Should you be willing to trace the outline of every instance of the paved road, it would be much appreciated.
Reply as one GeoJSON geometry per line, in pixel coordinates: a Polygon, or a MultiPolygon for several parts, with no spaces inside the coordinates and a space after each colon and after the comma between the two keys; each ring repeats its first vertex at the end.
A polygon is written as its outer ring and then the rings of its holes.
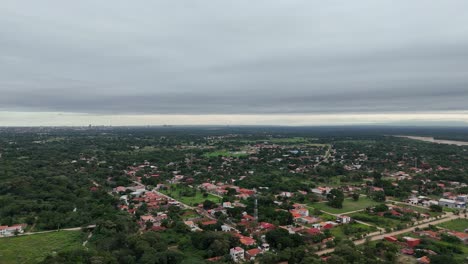
{"type": "MultiPolygon", "coordinates": [[[[368,238],[372,241],[376,240],[380,240],[387,236],[394,236],[413,231],[416,227],[422,228],[426,228],[430,225],[434,225],[452,220],[457,219],[462,217],[460,216],[455,215],[452,213],[447,213],[447,215],[445,218],[428,222],[413,226],[412,227],[401,230],[379,235],[369,236],[366,238],[354,241],[354,244],[357,245],[363,244],[366,240],[368,238]]],[[[330,253],[334,251],[334,248],[329,248],[331,249],[326,249],[316,252],[317,255],[322,255],[330,253]]]]}

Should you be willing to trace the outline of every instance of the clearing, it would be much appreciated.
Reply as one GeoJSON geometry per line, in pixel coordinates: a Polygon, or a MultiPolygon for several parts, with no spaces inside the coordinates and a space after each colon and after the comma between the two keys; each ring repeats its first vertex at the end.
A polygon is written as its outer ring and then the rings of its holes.
{"type": "Polygon", "coordinates": [[[320,203],[315,203],[309,205],[312,207],[321,210],[328,213],[337,214],[341,214],[358,210],[361,210],[366,208],[370,206],[374,206],[380,203],[376,202],[366,197],[361,196],[358,201],[355,201],[351,199],[345,199],[343,203],[343,207],[341,208],[335,208],[328,206],[326,202],[320,203]]]}
{"type": "Polygon", "coordinates": [[[79,231],[61,231],[57,232],[54,232],[39,234],[28,235],[16,237],[0,238],[0,263],[4,264],[15,263],[37,263],[44,260],[47,256],[56,252],[82,247],[82,233],[79,231]]]}
{"type": "Polygon", "coordinates": [[[442,223],[436,226],[460,232],[464,232],[466,228],[467,230],[468,228],[468,219],[457,219],[442,223]]]}

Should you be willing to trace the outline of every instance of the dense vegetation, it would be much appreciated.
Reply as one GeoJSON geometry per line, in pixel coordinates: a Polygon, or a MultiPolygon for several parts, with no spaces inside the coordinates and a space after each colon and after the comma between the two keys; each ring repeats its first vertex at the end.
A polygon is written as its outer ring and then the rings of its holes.
{"type": "MultiPolygon", "coordinates": [[[[414,190],[418,190],[420,194],[434,196],[442,194],[443,190],[434,183],[427,183],[423,180],[468,182],[466,146],[438,145],[384,135],[395,134],[435,135],[442,138],[464,138],[461,131],[435,129],[422,131],[417,129],[353,128],[346,129],[326,128],[186,128],[72,128],[68,129],[36,128],[13,128],[0,130],[0,225],[28,223],[27,232],[96,225],[87,247],[64,247],[55,254],[43,256],[43,263],[205,263],[206,258],[221,257],[220,262],[229,262],[229,249],[238,244],[237,237],[213,231],[219,229],[220,222],[203,232],[190,232],[182,222],[184,212],[177,209],[170,209],[169,219],[164,223],[166,230],[158,232],[139,232],[136,219],[148,211],[142,207],[133,215],[118,210],[119,200],[110,193],[113,187],[130,185],[132,181],[125,175],[125,170],[146,161],[158,165],[159,177],[142,178],[142,183],[153,187],[161,183],[171,186],[166,182],[176,174],[186,175],[184,185],[162,191],[193,206],[200,204],[206,209],[214,208],[218,201],[235,201],[234,192],[229,192],[222,198],[188,187],[206,182],[230,182],[240,187],[258,190],[259,221],[280,225],[290,225],[294,220],[289,212],[294,202],[303,203],[316,209],[315,214],[321,214],[320,210],[327,209],[336,213],[359,210],[382,203],[388,196],[404,200],[414,190]],[[451,171],[433,169],[399,181],[397,187],[384,173],[411,168],[415,166],[446,167],[451,171]],[[318,195],[310,192],[303,194],[297,192],[325,185],[335,187],[320,204],[318,195]],[[253,157],[248,153],[255,146],[265,142],[285,148],[262,149],[253,157]],[[346,195],[341,189],[342,185],[365,187],[354,193],[346,195]],[[295,192],[295,196],[290,199],[276,197],[282,192],[295,192]],[[357,159],[360,169],[347,170],[357,159]],[[369,191],[370,187],[384,188],[384,191],[369,191]],[[294,164],[285,157],[297,158],[294,164]],[[280,205],[276,204],[277,200],[285,201],[280,205]]],[[[335,230],[336,239],[329,244],[337,247],[327,263],[391,263],[395,261],[395,247],[385,242],[367,243],[361,248],[342,238],[350,234],[370,232],[374,228],[355,225],[335,230]]],[[[319,263],[323,261],[313,254],[318,249],[316,243],[332,234],[317,236],[316,241],[309,241],[298,235],[293,235],[282,229],[266,232],[266,239],[277,253],[268,253],[258,259],[262,263],[273,263],[281,261],[292,263],[319,263]]],[[[391,214],[382,217],[366,212],[352,214],[355,219],[395,228],[411,222],[411,218],[392,218],[391,214]]],[[[226,216],[217,215],[218,220],[241,220],[243,211],[254,215],[254,198],[244,200],[245,209],[229,208],[226,216]]],[[[429,248],[442,247],[425,240],[423,245],[429,248]]],[[[89,229],[80,234],[80,242],[88,235],[89,229]]],[[[145,169],[137,172],[137,178],[147,173],[145,169]]],[[[457,251],[460,246],[439,252],[457,251]]]]}

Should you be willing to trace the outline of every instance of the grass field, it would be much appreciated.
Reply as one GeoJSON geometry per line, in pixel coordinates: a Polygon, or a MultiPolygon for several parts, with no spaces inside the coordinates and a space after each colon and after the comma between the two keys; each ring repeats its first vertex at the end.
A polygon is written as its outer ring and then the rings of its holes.
{"type": "Polygon", "coordinates": [[[357,220],[358,220],[371,224],[375,225],[382,228],[394,228],[398,226],[399,225],[404,225],[408,223],[406,223],[397,219],[396,219],[374,215],[369,214],[364,212],[357,212],[359,213],[355,213],[348,215],[357,220]]]}
{"type": "Polygon", "coordinates": [[[343,208],[337,209],[339,208],[334,208],[327,205],[327,203],[315,203],[310,205],[311,207],[327,212],[335,214],[340,214],[353,211],[364,209],[367,207],[379,204],[379,203],[372,200],[366,197],[360,197],[359,201],[355,201],[351,199],[345,199],[343,203],[343,208]]]}
{"type": "Polygon", "coordinates": [[[217,150],[219,151],[214,151],[206,153],[203,156],[207,158],[222,156],[225,157],[238,157],[247,156],[248,154],[244,152],[232,152],[225,150],[217,150]]]}
{"type": "Polygon", "coordinates": [[[166,190],[159,190],[160,192],[165,194],[181,202],[190,206],[194,206],[196,204],[200,204],[204,202],[205,200],[209,200],[214,202],[218,202],[222,199],[218,197],[211,194],[210,195],[209,193],[207,197],[204,197],[202,192],[200,190],[196,189],[194,190],[196,191],[195,196],[184,196],[179,194],[179,193],[184,191],[185,188],[189,188],[190,187],[176,185],[172,185],[170,189],[166,190]]]}
{"type": "Polygon", "coordinates": [[[456,219],[454,220],[453,220],[439,224],[438,226],[444,228],[456,231],[463,232],[464,232],[464,230],[468,228],[468,219],[456,219]]]}
{"type": "Polygon", "coordinates": [[[347,224],[346,227],[344,226],[346,225],[341,225],[330,230],[332,231],[333,236],[341,238],[349,237],[350,235],[357,236],[355,235],[360,235],[366,233],[370,233],[378,230],[377,229],[377,228],[358,223],[353,223],[351,224],[347,224]],[[347,227],[350,233],[347,236],[344,231],[345,228],[347,227]]]}
{"type": "MultiPolygon", "coordinates": [[[[438,215],[442,215],[444,213],[438,212],[433,212],[428,209],[415,206],[408,205],[404,204],[397,204],[399,203],[395,204],[395,205],[402,208],[406,208],[411,209],[418,212],[423,213],[425,213],[431,215],[433,217],[438,215]]],[[[389,205],[391,204],[386,204],[389,205]]]]}
{"type": "Polygon", "coordinates": [[[317,140],[317,138],[313,138],[295,137],[292,137],[288,138],[264,138],[252,140],[234,140],[236,141],[247,144],[267,142],[277,144],[305,144],[308,146],[316,146],[319,147],[328,145],[326,144],[315,144],[311,143],[309,144],[310,141],[317,140]]]}
{"type": "Polygon", "coordinates": [[[61,231],[59,232],[55,232],[8,238],[0,238],[0,263],[7,264],[33,263],[37,263],[43,260],[47,256],[53,253],[82,246],[81,231],[61,231]]]}

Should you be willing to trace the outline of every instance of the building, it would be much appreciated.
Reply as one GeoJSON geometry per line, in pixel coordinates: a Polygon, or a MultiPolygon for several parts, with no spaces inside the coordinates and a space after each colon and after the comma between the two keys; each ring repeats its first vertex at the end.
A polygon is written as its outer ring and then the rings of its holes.
{"type": "Polygon", "coordinates": [[[417,262],[420,264],[428,264],[430,263],[430,259],[426,256],[424,256],[422,257],[417,259],[417,262]]]}
{"type": "Polygon", "coordinates": [[[247,250],[245,253],[245,259],[248,260],[252,261],[256,259],[254,258],[259,254],[263,252],[260,249],[256,248],[253,249],[247,250]]]}
{"type": "Polygon", "coordinates": [[[15,224],[17,225],[9,226],[0,226],[0,237],[4,237],[16,235],[15,234],[16,231],[19,235],[20,234],[24,233],[24,229],[25,229],[27,225],[25,224],[15,224]]]}
{"type": "Polygon", "coordinates": [[[304,217],[299,217],[294,220],[296,221],[303,224],[311,224],[317,222],[321,221],[320,220],[320,219],[308,216],[302,216],[304,217]]]}
{"type": "Polygon", "coordinates": [[[408,247],[413,248],[418,245],[420,244],[421,240],[417,238],[408,237],[404,237],[404,238],[406,241],[408,247]]]}
{"type": "Polygon", "coordinates": [[[447,232],[447,234],[454,236],[461,240],[464,244],[468,244],[468,233],[459,232],[453,231],[449,231],[451,232],[447,232]]]}
{"type": "Polygon", "coordinates": [[[347,224],[351,222],[351,217],[343,215],[341,215],[337,217],[336,222],[339,223],[343,224],[347,224]]]}
{"type": "Polygon", "coordinates": [[[451,208],[466,208],[466,202],[460,201],[458,201],[450,199],[441,198],[440,200],[439,198],[439,206],[451,208]]]}
{"type": "Polygon", "coordinates": [[[239,247],[235,247],[230,249],[230,255],[233,261],[235,262],[239,262],[244,260],[244,253],[245,253],[244,249],[243,249],[239,247]]]}

